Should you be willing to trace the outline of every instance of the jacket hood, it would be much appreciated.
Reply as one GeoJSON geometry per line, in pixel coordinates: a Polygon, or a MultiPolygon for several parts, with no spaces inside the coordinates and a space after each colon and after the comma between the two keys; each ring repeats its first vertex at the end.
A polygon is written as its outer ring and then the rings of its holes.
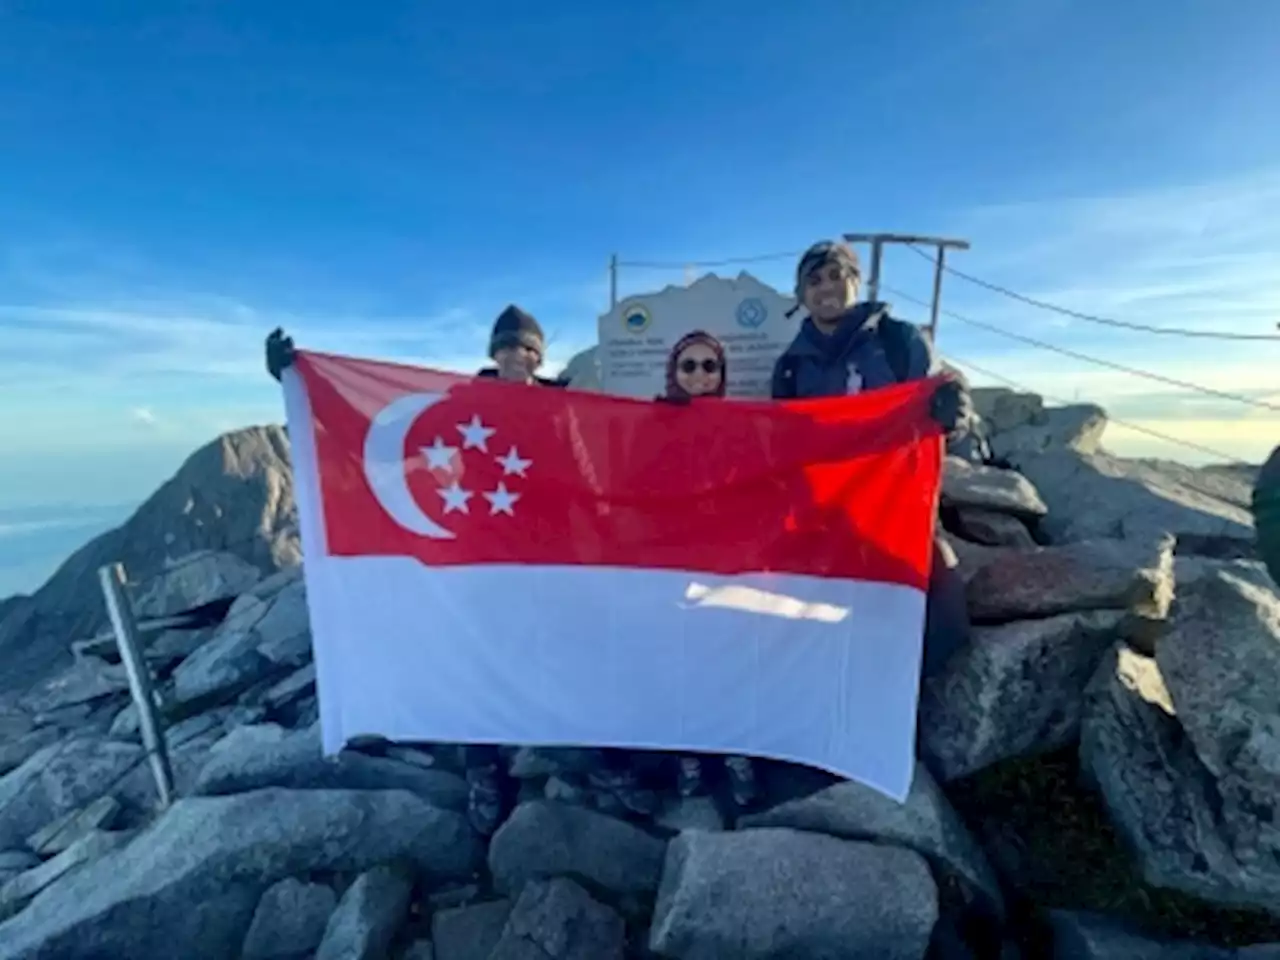
{"type": "Polygon", "coordinates": [[[839,353],[861,332],[874,330],[885,316],[889,316],[891,309],[890,304],[880,301],[863,301],[856,304],[842,316],[833,333],[829,335],[820,332],[811,317],[805,317],[799,333],[790,351],[793,355],[828,357],[834,352],[839,353]]]}

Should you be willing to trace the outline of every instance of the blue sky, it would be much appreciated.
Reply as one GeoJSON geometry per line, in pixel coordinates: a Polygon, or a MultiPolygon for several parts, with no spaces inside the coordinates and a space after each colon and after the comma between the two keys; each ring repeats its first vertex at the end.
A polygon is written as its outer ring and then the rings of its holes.
{"type": "MultiPolygon", "coordinates": [[[[281,419],[278,389],[262,372],[261,337],[281,323],[308,346],[467,368],[481,363],[490,319],[512,299],[535,311],[554,338],[553,361],[591,343],[596,315],[607,305],[607,257],[680,262],[798,250],[824,234],[877,229],[965,235],[974,245],[955,266],[1035,296],[1136,322],[1273,333],[1280,318],[1280,60],[1280,3],[1242,0],[1216,8],[1199,0],[1005,0],[775,4],[653,0],[647,3],[199,2],[115,5],[8,0],[0,11],[0,374],[7,416],[0,419],[0,507],[48,516],[65,503],[117,512],[155,488],[192,448],[231,426],[281,419]]],[[[943,351],[1057,396],[1093,399],[1138,424],[1256,461],[1280,436],[1275,413],[1189,394],[1038,350],[946,318],[939,338],[943,351]]],[[[1236,344],[1134,335],[1070,320],[1009,301],[948,277],[944,303],[957,312],[1080,351],[1280,403],[1280,343],[1236,344]]],[[[885,279],[892,288],[927,298],[929,267],[905,251],[888,258],[885,279]]],[[[1108,441],[1124,453],[1196,459],[1196,453],[1114,427],[1108,441]]],[[[682,270],[631,270],[622,272],[624,293],[681,281],[682,270]]],[[[750,269],[785,289],[791,265],[785,258],[750,269]]]]}

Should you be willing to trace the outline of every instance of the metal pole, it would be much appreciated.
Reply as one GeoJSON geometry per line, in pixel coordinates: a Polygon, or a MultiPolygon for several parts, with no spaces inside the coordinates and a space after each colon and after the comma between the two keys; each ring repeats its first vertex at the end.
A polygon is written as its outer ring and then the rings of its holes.
{"type": "Polygon", "coordinates": [[[879,301],[879,288],[881,268],[883,242],[880,237],[871,238],[871,267],[866,300],[871,301],[879,301]]]}
{"type": "Polygon", "coordinates": [[[937,249],[930,319],[928,327],[930,341],[936,344],[936,334],[939,316],[942,280],[945,267],[945,245],[938,244],[937,249]]]}
{"type": "Polygon", "coordinates": [[[610,279],[610,310],[616,309],[618,298],[618,256],[616,253],[611,256],[609,269],[610,279]]]}
{"type": "Polygon", "coordinates": [[[157,714],[155,693],[150,672],[141,653],[133,610],[124,592],[125,573],[122,563],[101,566],[97,572],[119,650],[127,675],[133,700],[138,712],[140,730],[156,782],[161,808],[167,808],[172,801],[173,777],[166,744],[157,714]]]}

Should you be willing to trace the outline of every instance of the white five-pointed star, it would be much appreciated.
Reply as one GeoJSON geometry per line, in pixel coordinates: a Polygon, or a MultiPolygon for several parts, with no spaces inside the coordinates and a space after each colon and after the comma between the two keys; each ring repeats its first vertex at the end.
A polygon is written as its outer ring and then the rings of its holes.
{"type": "Polygon", "coordinates": [[[484,426],[478,414],[474,414],[468,424],[458,424],[457,428],[463,436],[463,450],[475,448],[487,453],[487,439],[495,433],[495,429],[484,426]]]}
{"type": "Polygon", "coordinates": [[[421,452],[426,457],[429,469],[451,469],[453,458],[457,452],[457,448],[445,444],[441,436],[437,436],[431,447],[422,447],[421,452]]]}
{"type": "Polygon", "coordinates": [[[457,511],[465,514],[469,513],[468,500],[473,496],[472,492],[461,488],[456,480],[447,487],[441,488],[437,491],[445,502],[444,513],[446,514],[457,511]]]}
{"type": "Polygon", "coordinates": [[[513,505],[520,498],[520,494],[512,493],[507,490],[504,483],[499,482],[496,491],[483,493],[485,497],[491,504],[490,516],[502,513],[513,516],[513,505]]]}
{"type": "Polygon", "coordinates": [[[496,462],[502,467],[504,476],[513,474],[522,477],[526,476],[525,470],[533,463],[530,459],[520,457],[514,444],[504,457],[495,458],[496,462]]]}

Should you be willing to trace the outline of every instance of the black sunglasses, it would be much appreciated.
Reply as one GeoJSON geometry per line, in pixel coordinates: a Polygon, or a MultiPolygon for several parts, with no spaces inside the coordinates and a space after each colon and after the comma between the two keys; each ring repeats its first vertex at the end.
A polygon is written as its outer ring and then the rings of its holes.
{"type": "Polygon", "coordinates": [[[714,359],[705,359],[700,362],[692,359],[686,359],[680,362],[679,369],[686,374],[691,374],[697,371],[700,367],[702,371],[708,374],[712,374],[720,371],[720,362],[714,359]]]}

